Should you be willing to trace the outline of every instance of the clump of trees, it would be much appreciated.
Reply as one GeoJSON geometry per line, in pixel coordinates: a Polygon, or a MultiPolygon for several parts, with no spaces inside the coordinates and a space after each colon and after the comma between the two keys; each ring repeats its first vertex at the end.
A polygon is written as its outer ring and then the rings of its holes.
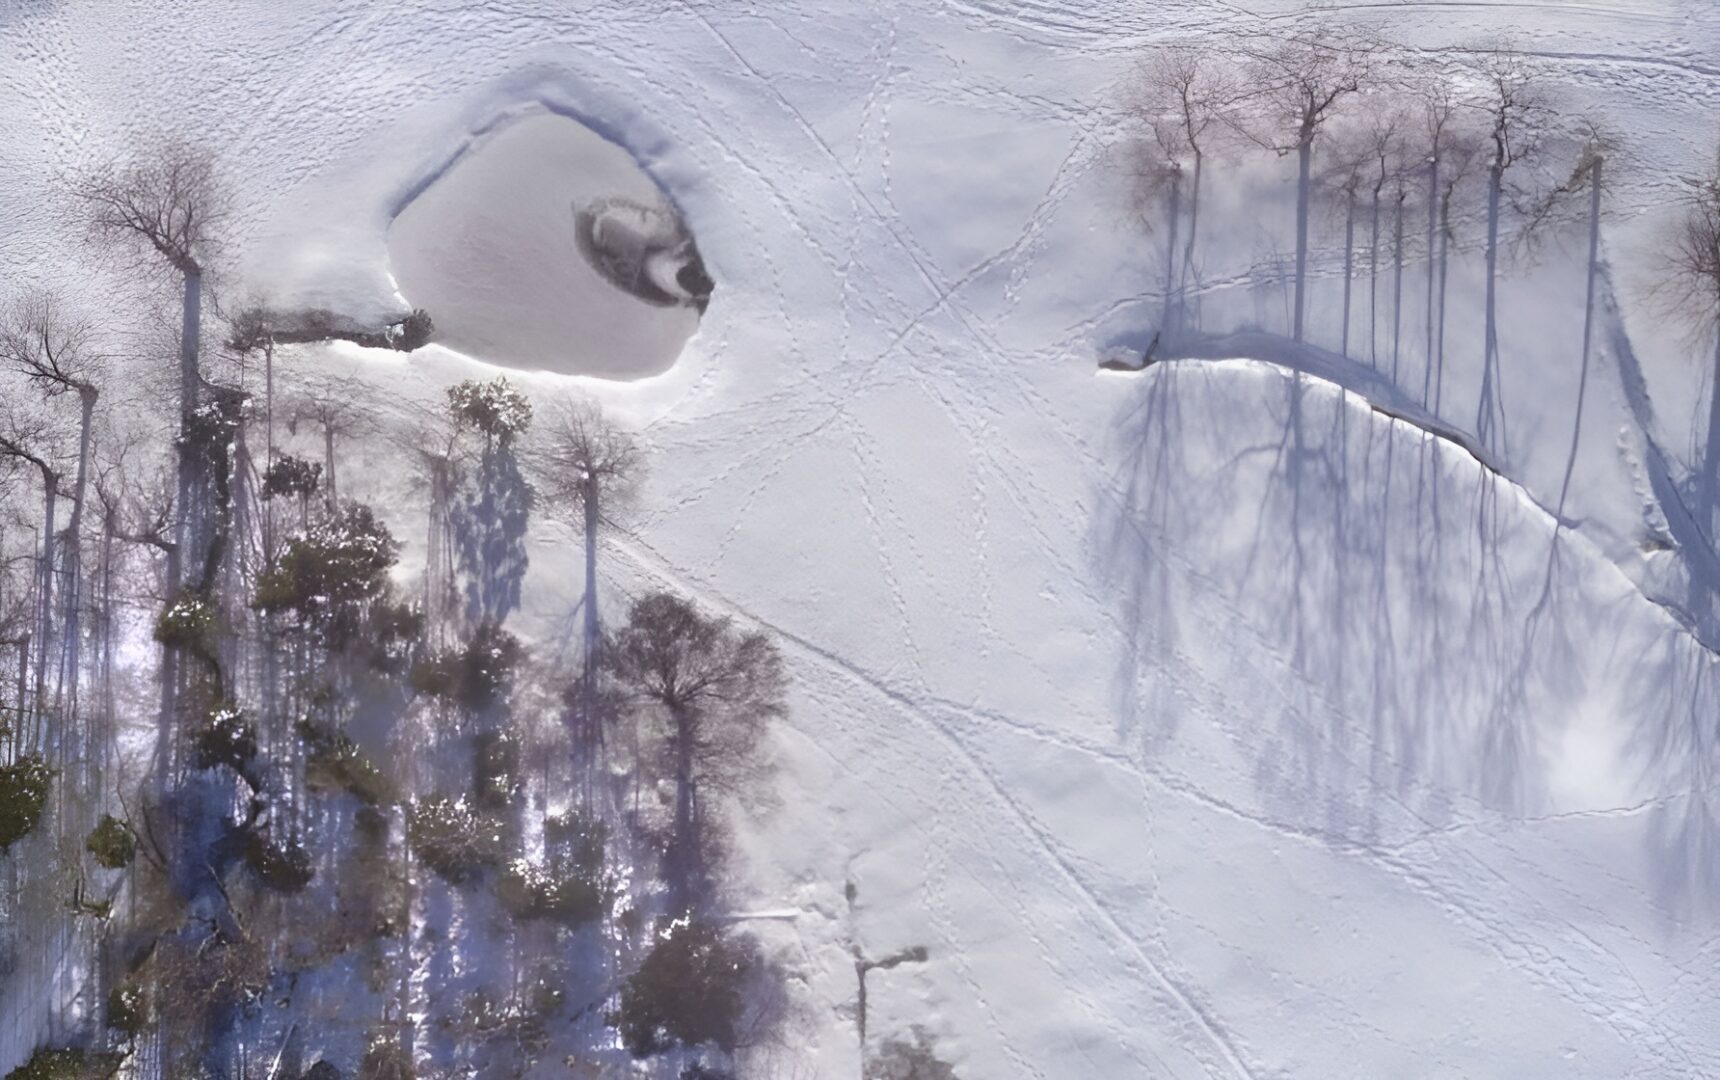
{"type": "MultiPolygon", "coordinates": [[[[400,1077],[457,1070],[526,1069],[540,1059],[617,1070],[636,1054],[719,1070],[769,1027],[755,1002],[780,973],[723,915],[720,797],[765,780],[760,735],[782,708],[781,664],[768,640],[667,593],[637,597],[614,628],[599,619],[598,547],[644,473],[639,445],[590,402],[559,402],[535,430],[533,402],[506,378],[456,384],[436,411],[431,519],[443,540],[419,589],[403,583],[402,542],[342,463],[366,437],[420,440],[424,429],[391,431],[362,406],[368,391],[300,377],[273,312],[256,305],[233,311],[217,346],[204,344],[199,324],[217,224],[131,230],[108,217],[99,231],[148,244],[181,278],[180,391],[195,401],[166,432],[103,413],[96,332],[58,305],[32,299],[0,342],[0,374],[63,409],[0,422],[0,506],[33,497],[40,526],[28,549],[0,530],[0,655],[6,658],[0,737],[0,855],[46,882],[73,881],[51,918],[87,920],[80,992],[54,994],[54,1030],[88,1032],[85,1045],[42,1050],[24,1076],[111,1062],[135,1076],[237,1075],[243,1061],[269,1060],[272,1074],[400,1077]],[[523,535],[541,490],[581,528],[588,552],[575,656],[542,657],[510,628],[524,566],[523,535]],[[158,644],[159,699],[141,705],[113,675],[130,610],[131,625],[158,644]],[[703,990],[692,996],[660,978],[700,956],[744,959],[702,966],[703,990]],[[344,979],[367,987],[331,1022],[316,1001],[344,979]],[[138,762],[118,754],[120,731],[149,729],[156,753],[138,762]],[[443,586],[467,594],[465,606],[433,602],[443,586]],[[52,865],[68,849],[83,862],[72,875],[52,865]],[[669,801],[642,797],[661,781],[679,788],[669,801]]],[[[110,174],[165,185],[136,197],[202,204],[217,177],[179,164],[110,174]]]]}
{"type": "MultiPolygon", "coordinates": [[[[1529,257],[1552,226],[1574,221],[1585,193],[1593,196],[1590,221],[1601,215],[1600,162],[1619,150],[1591,117],[1564,112],[1537,65],[1508,42],[1480,42],[1462,63],[1386,60],[1387,43],[1350,25],[1323,19],[1300,23],[1274,35],[1167,42],[1148,51],[1123,105],[1135,132],[1130,189],[1145,220],[1164,236],[1163,303],[1153,349],[1176,350],[1201,330],[1197,306],[1201,279],[1198,225],[1202,177],[1210,157],[1253,150],[1296,161],[1295,206],[1284,333],[1297,344],[1309,339],[1309,282],[1327,276],[1314,261],[1322,252],[1317,203],[1333,211],[1342,292],[1337,333],[1321,345],[1364,360],[1437,412],[1449,398],[1446,382],[1449,270],[1453,248],[1472,243],[1482,251],[1484,298],[1478,320],[1475,432],[1483,447],[1508,448],[1507,364],[1500,354],[1500,283],[1508,259],[1529,257]],[[1413,318],[1419,262],[1422,319],[1413,318]],[[1417,335],[1421,338],[1422,369],[1412,368],[1417,335]],[[1474,219],[1483,223],[1475,236],[1458,235],[1474,219]],[[1355,303],[1356,284],[1364,274],[1366,293],[1355,303]]],[[[1585,305],[1592,323],[1593,286],[1585,305]]]]}

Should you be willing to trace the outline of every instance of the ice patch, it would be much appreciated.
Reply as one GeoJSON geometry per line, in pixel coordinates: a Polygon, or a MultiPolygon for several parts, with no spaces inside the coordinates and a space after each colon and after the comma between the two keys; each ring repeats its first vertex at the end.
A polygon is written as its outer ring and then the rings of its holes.
{"type": "Polygon", "coordinates": [[[631,380],[661,373],[672,366],[697,324],[709,284],[690,239],[668,199],[625,150],[569,117],[542,112],[511,123],[481,138],[399,212],[387,233],[391,269],[401,292],[413,306],[428,309],[435,320],[439,344],[501,366],[631,380]],[[618,217],[615,206],[631,210],[618,217]]]}

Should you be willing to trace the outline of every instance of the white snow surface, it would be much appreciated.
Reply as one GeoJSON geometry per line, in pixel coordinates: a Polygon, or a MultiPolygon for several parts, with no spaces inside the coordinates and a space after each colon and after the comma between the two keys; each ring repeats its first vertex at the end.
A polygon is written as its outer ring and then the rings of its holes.
{"type": "MultiPolygon", "coordinates": [[[[637,428],[650,447],[651,478],[627,532],[605,543],[606,613],[645,588],[669,586],[777,635],[793,673],[792,714],[776,733],[777,806],[744,813],[742,908],[795,971],[804,1017],[790,1049],[802,1076],[854,1076],[853,959],[925,944],[930,959],[872,975],[870,1029],[878,1038],[923,1023],[967,1078],[1713,1077],[1720,1074],[1716,675],[1697,561],[1641,543],[1661,529],[1653,461],[1688,462],[1706,403],[1703,356],[1651,312],[1636,290],[1681,174],[1701,165],[1720,93],[1720,9],[1706,0],[1376,3],[1338,6],[1403,42],[1406,57],[1458,61],[1475,41],[1510,34],[1540,59],[1573,105],[1599,103],[1633,141],[1603,234],[1610,289],[1565,519],[1552,519],[1569,454],[1583,294],[1581,229],[1507,275],[1500,328],[1510,434],[1489,467],[1409,413],[1370,410],[1380,374],[1278,347],[1096,375],[1100,352],[1151,327],[1162,248],[1127,212],[1113,153],[1126,134],[1114,102],[1135,58],[1156,40],[1260,28],[1303,11],[1294,0],[1195,0],[698,3],[402,0],[393,4],[14,0],[0,3],[0,256],[10,279],[102,289],[53,195],[56,179],[166,129],[220,146],[243,209],[229,279],[277,299],[372,316],[400,310],[384,242],[390,217],[474,135],[517,111],[546,108],[580,118],[629,150],[684,211],[718,290],[696,333],[669,372],[631,383],[510,372],[533,395],[588,391],[637,428]]],[[[1283,332],[1290,175],[1255,157],[1204,203],[1208,328],[1283,332]]],[[[385,412],[494,369],[434,344],[408,357],[337,345],[299,350],[294,362],[367,380],[385,412]]],[[[540,516],[519,626],[548,654],[565,647],[580,586],[578,535],[540,516]]],[[[1478,257],[1454,265],[1447,430],[1471,426],[1479,361],[1478,257]]],[[[412,539],[407,469],[379,440],[346,476],[348,494],[384,501],[412,539]]],[[[1334,346],[1340,263],[1321,221],[1310,340],[1334,346]]],[[[1415,346],[1398,383],[1419,387],[1425,359],[1415,346]]]]}

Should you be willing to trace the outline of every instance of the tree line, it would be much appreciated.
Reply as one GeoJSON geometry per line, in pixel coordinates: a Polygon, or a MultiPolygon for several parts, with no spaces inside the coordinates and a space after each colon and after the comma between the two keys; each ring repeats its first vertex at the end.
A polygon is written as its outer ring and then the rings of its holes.
{"type": "MultiPolygon", "coordinates": [[[[769,782],[764,735],[787,708],[784,665],[773,641],[670,591],[633,594],[600,580],[602,541],[646,476],[644,448],[590,399],[534,401],[506,378],[456,383],[441,401],[392,418],[361,384],[316,378],[293,365],[305,317],[215,289],[231,206],[211,155],[169,142],[81,179],[68,194],[102,251],[177,293],[171,344],[139,357],[115,356],[103,327],[51,292],[22,291],[0,315],[0,760],[0,962],[23,993],[5,1002],[36,1017],[0,1032],[30,1042],[10,1080],[92,1076],[398,1078],[418,1075],[607,1075],[642,1061],[653,1075],[718,1078],[783,1036],[786,976],[730,913],[726,803],[769,782]],[[522,641],[508,626],[521,604],[530,522],[559,519],[584,546],[583,589],[564,651],[522,641]],[[424,566],[402,568],[402,520],[356,498],[349,455],[381,446],[416,480],[424,566]],[[139,408],[139,386],[165,367],[160,409],[139,408]]],[[[427,315],[402,321],[427,334],[427,315]]]]}
{"type": "MultiPolygon", "coordinates": [[[[1340,236],[1342,297],[1337,336],[1323,346],[1374,368],[1437,416],[1452,408],[1446,376],[1448,349],[1472,347],[1480,363],[1472,428],[1481,447],[1509,457],[1507,392],[1514,381],[1500,349],[1500,282],[1510,261],[1533,258],[1552,234],[1581,227],[1586,232],[1582,329],[1570,455],[1557,505],[1562,513],[1574,470],[1604,288],[1613,285],[1600,247],[1608,195],[1632,164],[1624,141],[1604,116],[1572,108],[1547,71],[1508,41],[1484,42],[1457,53],[1414,59],[1380,36],[1339,22],[1302,23],[1283,33],[1174,41],[1154,48],[1139,61],[1122,106],[1134,136],[1129,157],[1134,204],[1164,243],[1158,334],[1147,358],[1174,354],[1214,328],[1202,326],[1201,297],[1207,286],[1200,243],[1203,186],[1214,161],[1231,161],[1250,152],[1296,158],[1294,242],[1286,332],[1299,345],[1308,339],[1310,262],[1319,210],[1340,236]],[[1483,297],[1474,343],[1457,341],[1469,320],[1451,326],[1447,298],[1453,248],[1469,245],[1481,249],[1483,297]],[[1406,270],[1420,263],[1424,319],[1419,327],[1405,322],[1406,270]],[[1418,377],[1406,357],[1418,337],[1423,361],[1418,377]]],[[[1634,290],[1650,311],[1686,328],[1694,350],[1710,349],[1705,434],[1680,483],[1710,547],[1720,529],[1720,187],[1719,149],[1709,164],[1683,179],[1681,205],[1663,222],[1653,258],[1634,290]]]]}

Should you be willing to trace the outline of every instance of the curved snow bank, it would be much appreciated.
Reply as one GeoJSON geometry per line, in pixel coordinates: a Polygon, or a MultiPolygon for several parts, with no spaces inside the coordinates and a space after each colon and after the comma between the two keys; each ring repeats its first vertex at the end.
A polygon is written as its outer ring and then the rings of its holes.
{"type": "Polygon", "coordinates": [[[481,138],[399,212],[388,232],[389,258],[399,289],[412,305],[431,311],[439,344],[502,366],[631,380],[664,372],[672,365],[695,328],[710,287],[691,241],[666,197],[623,149],[566,116],[545,113],[515,121],[481,138]]]}

